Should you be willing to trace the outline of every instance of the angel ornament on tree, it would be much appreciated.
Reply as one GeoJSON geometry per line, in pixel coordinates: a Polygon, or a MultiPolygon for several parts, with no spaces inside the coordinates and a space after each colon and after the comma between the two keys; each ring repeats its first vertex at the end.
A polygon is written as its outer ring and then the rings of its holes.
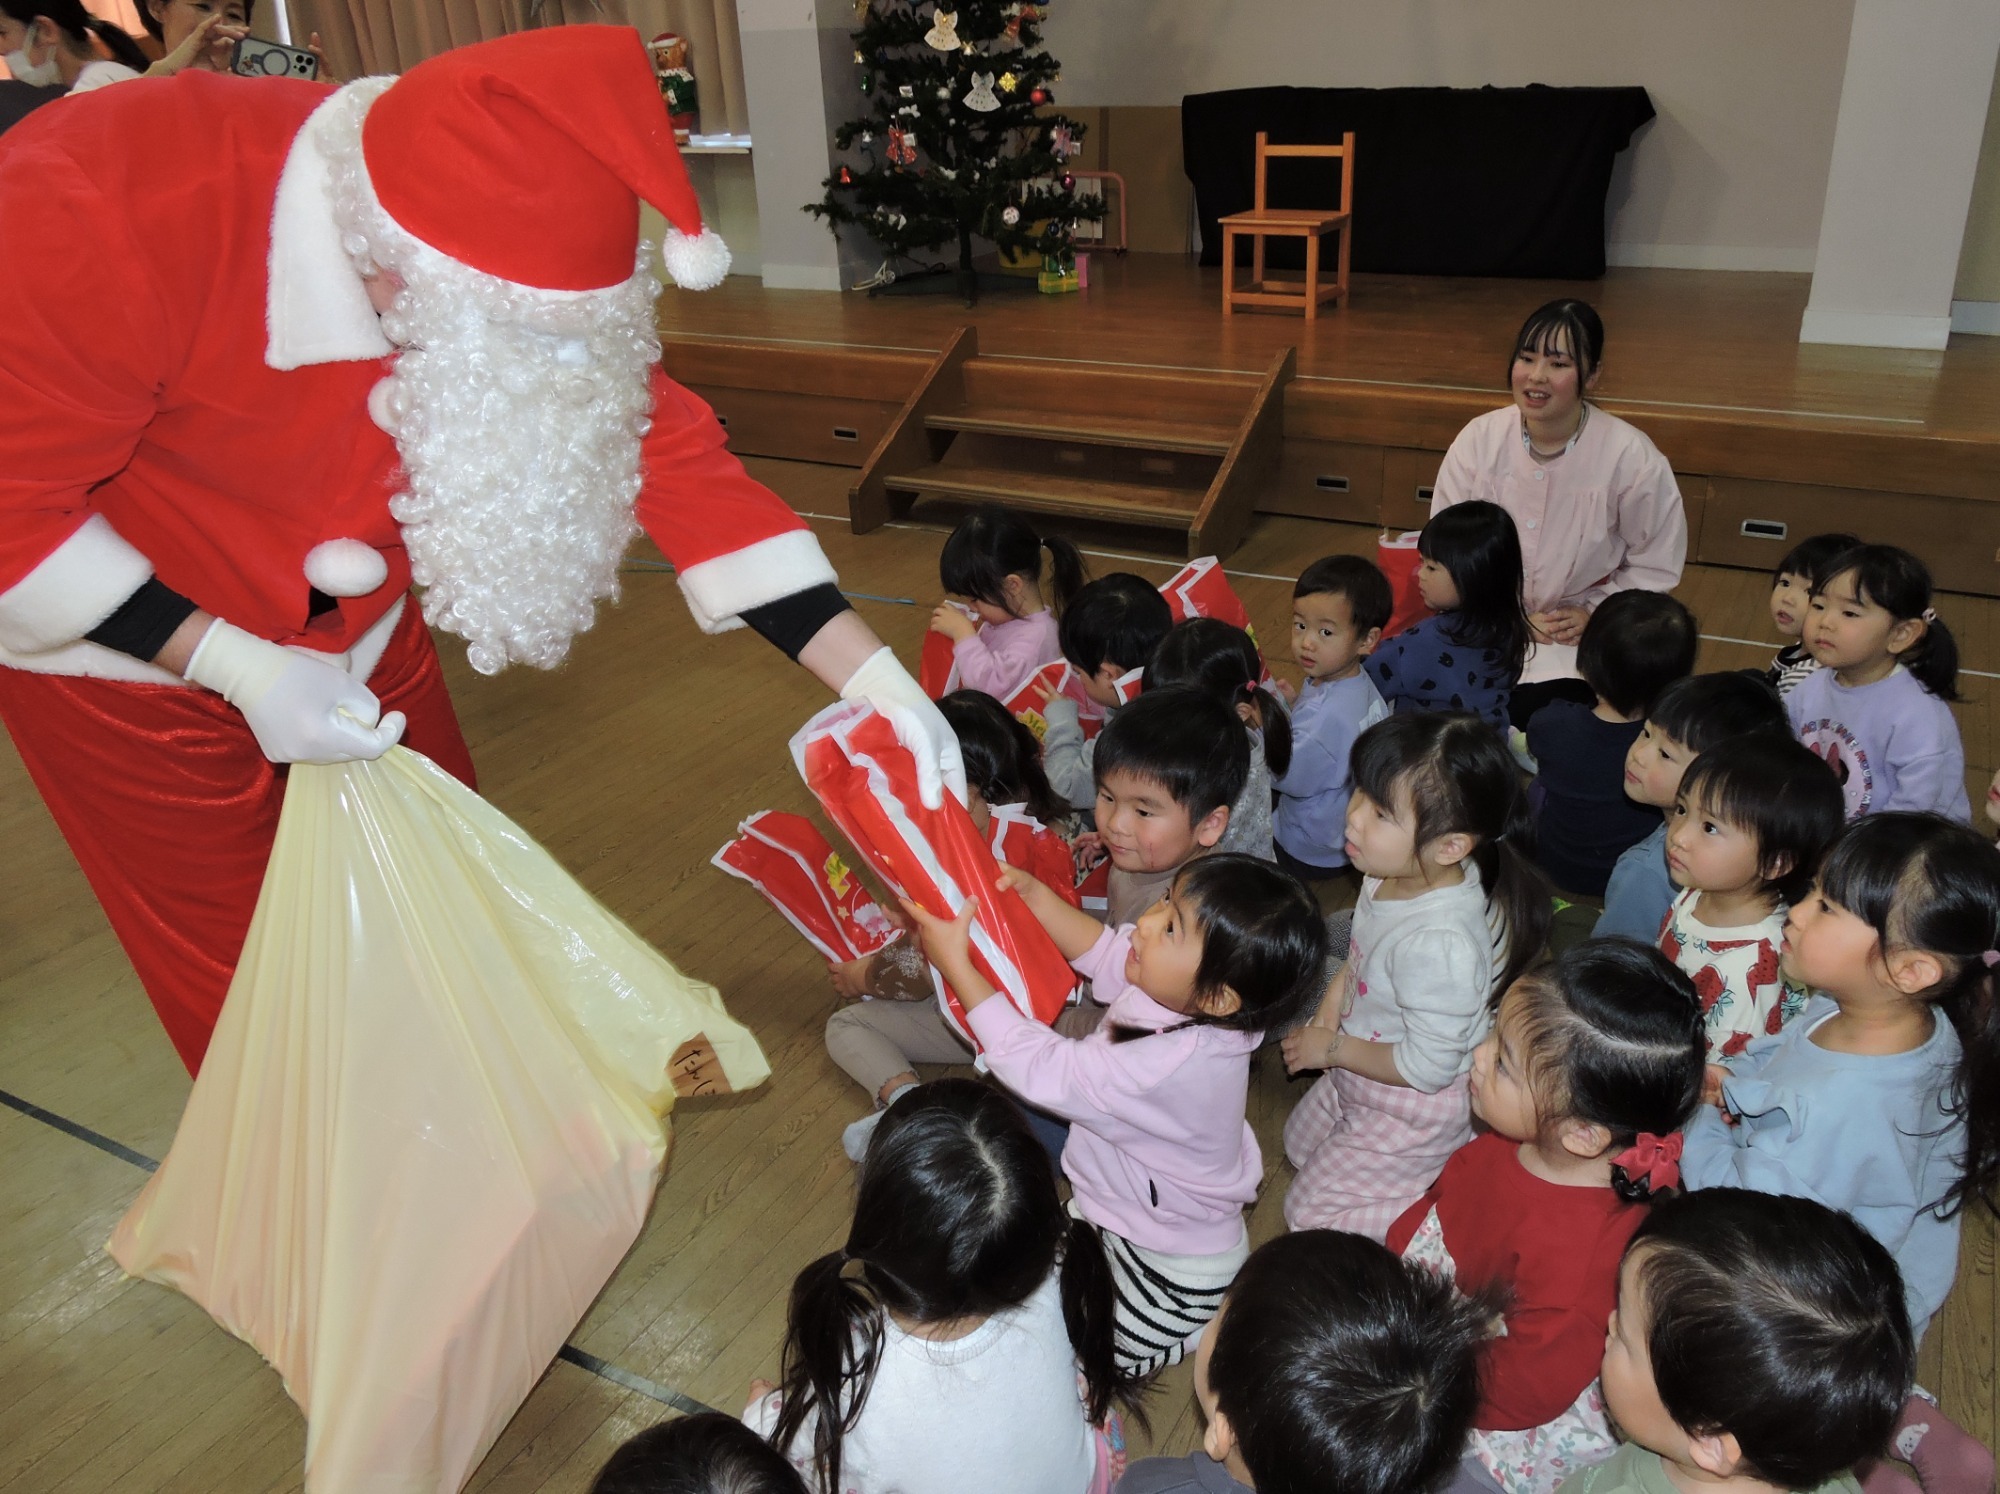
{"type": "MultiPolygon", "coordinates": [[[[872,0],[860,14],[860,28],[854,35],[857,79],[867,100],[867,114],[838,127],[823,198],[807,207],[836,231],[851,227],[877,241],[892,262],[916,261],[921,273],[943,273],[948,266],[917,260],[919,252],[956,244],[956,284],[969,303],[976,298],[975,247],[1038,255],[1071,250],[1077,220],[1101,216],[1102,201],[1078,197],[1064,163],[1084,133],[1082,125],[1049,109],[1060,66],[1043,51],[1039,29],[1045,7],[994,0],[960,0],[948,10],[929,0],[872,0]],[[875,137],[888,142],[881,159],[866,146],[875,137]]],[[[876,286],[913,279],[908,267],[874,280],[876,286]]]]}
{"type": "Polygon", "coordinates": [[[927,45],[940,52],[950,52],[960,48],[961,42],[956,32],[957,12],[939,10],[935,14],[932,27],[924,38],[927,45]]]}

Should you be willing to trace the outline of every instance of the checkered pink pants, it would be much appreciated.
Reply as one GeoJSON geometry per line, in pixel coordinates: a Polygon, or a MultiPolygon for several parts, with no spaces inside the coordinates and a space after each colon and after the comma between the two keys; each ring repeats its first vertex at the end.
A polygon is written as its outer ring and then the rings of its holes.
{"type": "Polygon", "coordinates": [[[1339,1069],[1324,1073],[1291,1113],[1284,1131],[1285,1151],[1298,1173],[1285,1198],[1284,1215],[1291,1230],[1322,1228],[1350,1231],[1381,1241],[1394,1221],[1434,1182],[1452,1153],[1471,1137],[1468,1080],[1464,1075],[1436,1094],[1380,1083],[1339,1069]]]}

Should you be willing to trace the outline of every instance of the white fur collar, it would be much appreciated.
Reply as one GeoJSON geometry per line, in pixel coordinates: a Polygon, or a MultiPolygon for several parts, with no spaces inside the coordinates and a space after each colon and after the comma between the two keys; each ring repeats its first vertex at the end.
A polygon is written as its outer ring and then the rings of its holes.
{"type": "Polygon", "coordinates": [[[335,220],[330,165],[319,137],[328,111],[343,95],[336,92],[315,110],[293,141],[280,177],[273,214],[268,265],[266,364],[281,371],[323,363],[380,359],[395,350],[383,333],[360,276],[342,246],[342,234],[335,220]]]}

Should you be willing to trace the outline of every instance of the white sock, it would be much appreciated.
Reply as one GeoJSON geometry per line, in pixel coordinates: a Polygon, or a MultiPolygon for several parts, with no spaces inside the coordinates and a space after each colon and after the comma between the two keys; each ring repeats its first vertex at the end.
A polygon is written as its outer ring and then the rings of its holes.
{"type": "Polygon", "coordinates": [[[912,1085],[904,1084],[893,1090],[881,1106],[862,1118],[844,1128],[842,1142],[844,1152],[850,1160],[858,1164],[867,1151],[873,1132],[886,1112],[888,1103],[892,1103],[896,1096],[912,1085]]]}

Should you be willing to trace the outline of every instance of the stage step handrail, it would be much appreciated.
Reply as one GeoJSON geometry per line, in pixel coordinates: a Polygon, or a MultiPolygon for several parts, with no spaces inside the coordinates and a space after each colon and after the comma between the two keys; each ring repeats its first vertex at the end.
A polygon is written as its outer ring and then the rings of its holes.
{"type": "Polygon", "coordinates": [[[1278,465],[1284,438],[1284,393],[1296,369],[1296,347],[1288,347],[1274,357],[1250,402],[1235,437],[1195,515],[1188,537],[1189,558],[1211,554],[1228,556],[1240,542],[1254,512],[1258,490],[1278,465]]]}
{"type": "Polygon", "coordinates": [[[966,362],[978,354],[977,328],[967,325],[957,329],[936,356],[868,458],[849,496],[851,530],[857,534],[868,533],[895,518],[895,507],[884,479],[885,475],[928,465],[942,454],[941,446],[925,424],[926,415],[963,407],[966,402],[963,369],[966,362]]]}

